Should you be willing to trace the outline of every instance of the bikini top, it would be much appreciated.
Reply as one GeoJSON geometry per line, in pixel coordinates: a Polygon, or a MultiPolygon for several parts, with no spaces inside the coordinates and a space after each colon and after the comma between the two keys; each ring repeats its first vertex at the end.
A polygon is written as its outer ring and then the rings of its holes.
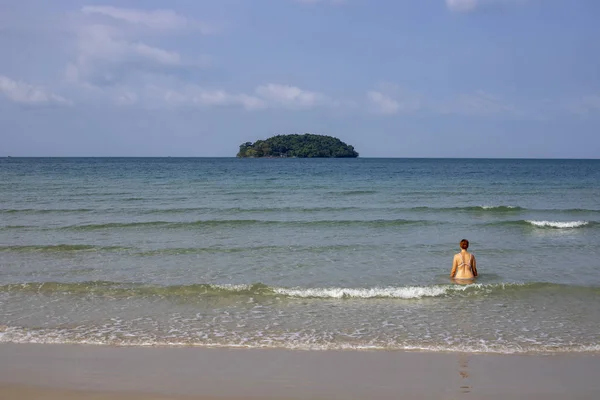
{"type": "Polygon", "coordinates": [[[465,266],[472,270],[472,266],[473,254],[471,254],[471,259],[470,257],[469,263],[466,263],[464,258],[464,254],[461,253],[462,263],[458,265],[458,267],[465,266]]]}

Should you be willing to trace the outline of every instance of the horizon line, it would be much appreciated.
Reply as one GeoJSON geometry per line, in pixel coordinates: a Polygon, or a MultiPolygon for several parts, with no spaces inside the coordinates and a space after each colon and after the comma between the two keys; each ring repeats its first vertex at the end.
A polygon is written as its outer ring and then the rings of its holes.
{"type": "Polygon", "coordinates": [[[222,159],[294,159],[366,159],[437,159],[460,160],[600,160],[600,157],[596,158],[580,157],[512,157],[508,156],[496,157],[438,157],[416,156],[374,156],[342,157],[247,157],[225,156],[12,156],[8,155],[6,156],[0,156],[0,159],[46,159],[51,158],[55,159],[76,158],[101,159],[118,158],[141,159],[166,159],[170,158],[177,159],[198,159],[202,158],[209,159],[213,159],[217,158],[222,159]]]}

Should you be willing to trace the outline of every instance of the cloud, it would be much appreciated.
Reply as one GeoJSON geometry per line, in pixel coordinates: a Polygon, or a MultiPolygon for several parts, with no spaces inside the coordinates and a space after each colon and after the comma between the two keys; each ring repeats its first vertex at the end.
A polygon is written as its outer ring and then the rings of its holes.
{"type": "Polygon", "coordinates": [[[378,89],[369,91],[367,93],[367,105],[371,112],[378,114],[389,115],[400,113],[408,113],[418,111],[422,106],[420,96],[400,90],[400,88],[393,84],[388,82],[385,82],[378,85],[378,89]]]}
{"type": "Polygon", "coordinates": [[[500,97],[481,90],[470,93],[463,93],[444,97],[437,95],[422,95],[401,90],[395,85],[391,83],[384,83],[379,85],[379,89],[367,92],[367,109],[376,114],[386,115],[405,114],[419,112],[434,115],[456,115],[472,117],[492,117],[499,116],[520,118],[524,117],[539,118],[539,112],[525,106],[518,107],[500,97]]]}
{"type": "Polygon", "coordinates": [[[222,90],[206,89],[196,85],[186,85],[177,90],[164,89],[164,100],[171,105],[195,105],[204,107],[219,106],[240,106],[247,110],[258,110],[270,108],[305,109],[321,106],[330,106],[334,104],[329,98],[319,93],[304,90],[294,86],[271,83],[264,85],[260,85],[254,90],[254,94],[239,93],[235,94],[222,90]]]}
{"type": "Polygon", "coordinates": [[[143,43],[136,43],[129,46],[130,51],[135,54],[151,59],[161,64],[172,65],[181,65],[181,57],[179,53],[165,50],[160,48],[150,46],[143,43]]]}
{"type": "Polygon", "coordinates": [[[256,87],[253,93],[234,93],[221,89],[212,89],[171,79],[167,79],[160,84],[148,84],[137,93],[133,93],[125,88],[115,91],[115,103],[119,105],[131,105],[138,104],[153,107],[160,107],[166,105],[173,107],[187,107],[191,106],[204,107],[228,107],[237,106],[250,111],[269,109],[287,109],[291,110],[308,109],[319,107],[337,108],[349,107],[352,103],[334,101],[322,94],[301,89],[295,86],[270,83],[256,87]]]}
{"type": "Polygon", "coordinates": [[[289,108],[309,108],[321,105],[326,105],[333,104],[330,99],[320,93],[304,90],[294,86],[269,83],[269,84],[260,86],[256,88],[256,93],[266,101],[272,105],[277,106],[281,106],[289,108]]]}
{"type": "Polygon", "coordinates": [[[239,107],[251,111],[267,108],[267,104],[263,99],[244,93],[233,93],[223,89],[206,88],[196,84],[188,83],[172,78],[158,78],[158,82],[145,84],[135,92],[128,87],[123,87],[111,89],[112,99],[115,104],[121,106],[139,106],[147,109],[191,107],[205,108],[218,107],[239,107]]]}
{"type": "Polygon", "coordinates": [[[469,13],[480,9],[487,8],[493,8],[504,7],[513,5],[517,5],[526,1],[527,0],[445,0],[446,5],[448,9],[454,12],[463,13],[469,13]]]}
{"type": "Polygon", "coordinates": [[[170,10],[158,10],[150,11],[120,8],[109,6],[88,6],[82,8],[76,17],[74,28],[76,38],[73,58],[68,64],[65,71],[65,77],[68,82],[87,88],[112,86],[125,83],[142,72],[158,74],[173,74],[206,67],[208,57],[194,55],[187,57],[177,51],[161,47],[149,42],[156,39],[157,34],[161,36],[170,35],[177,31],[185,30],[191,27],[196,29],[200,24],[170,10]],[[139,30],[140,25],[145,29],[139,30]],[[97,16],[104,17],[98,20],[97,16]]]}
{"type": "MultiPolygon", "coordinates": [[[[65,90],[87,103],[108,103],[116,106],[155,109],[162,107],[236,107],[250,111],[269,109],[305,110],[320,107],[343,109],[350,107],[350,102],[337,101],[317,91],[306,90],[297,86],[270,82],[256,86],[246,91],[228,87],[215,87],[210,83],[203,83],[207,65],[206,58],[192,54],[193,48],[178,45],[171,36],[190,34],[197,38],[197,33],[207,33],[203,29],[204,25],[186,15],[179,14],[172,10],[151,10],[117,7],[105,5],[84,6],[70,16],[71,27],[67,31],[73,33],[70,50],[71,54],[64,65],[65,90]]],[[[53,101],[60,101],[58,96],[53,101]]]]}
{"type": "Polygon", "coordinates": [[[72,103],[70,101],[60,96],[50,92],[40,87],[37,87],[21,81],[14,80],[0,74],[0,93],[3,93],[6,97],[14,102],[26,104],[45,104],[50,103],[67,105],[72,103]]]}
{"type": "Polygon", "coordinates": [[[374,107],[374,111],[377,113],[386,114],[396,114],[400,109],[400,103],[378,91],[369,91],[367,94],[367,98],[370,104],[374,107]]]}
{"type": "Polygon", "coordinates": [[[97,60],[118,61],[133,57],[140,57],[160,64],[173,65],[177,65],[181,64],[181,56],[176,52],[170,51],[149,45],[140,41],[134,42],[122,38],[122,33],[110,26],[96,24],[83,27],[78,31],[78,40],[77,57],[80,63],[83,61],[87,62],[97,60]]]}
{"type": "Polygon", "coordinates": [[[166,10],[162,9],[149,11],[145,10],[121,8],[110,6],[86,6],[81,9],[82,13],[88,15],[100,15],[131,24],[138,25],[157,30],[168,30],[199,29],[203,34],[211,33],[213,30],[205,24],[191,20],[171,10],[166,10]]]}
{"type": "Polygon", "coordinates": [[[446,0],[446,4],[448,8],[452,11],[459,12],[469,12],[475,10],[480,3],[480,1],[476,0],[446,0]]]}
{"type": "Polygon", "coordinates": [[[233,94],[223,90],[210,90],[194,85],[188,85],[181,90],[166,90],[164,94],[164,100],[171,105],[188,105],[204,107],[219,106],[241,106],[245,109],[250,110],[263,109],[266,105],[263,100],[256,97],[245,94],[233,94]]]}
{"type": "Polygon", "coordinates": [[[165,40],[159,47],[152,40],[159,36],[171,35],[176,30],[187,29],[194,22],[169,10],[148,11],[107,6],[89,6],[81,9],[75,31],[77,39],[73,58],[64,71],[66,80],[87,91],[88,96],[103,97],[120,106],[158,107],[162,106],[177,107],[240,107],[247,110],[259,110],[268,108],[309,109],[315,107],[342,107],[343,103],[334,101],[321,93],[302,89],[296,86],[271,83],[258,86],[251,92],[234,92],[219,88],[208,88],[193,81],[193,70],[206,67],[201,60],[190,61],[181,53],[164,47],[165,40]]]}

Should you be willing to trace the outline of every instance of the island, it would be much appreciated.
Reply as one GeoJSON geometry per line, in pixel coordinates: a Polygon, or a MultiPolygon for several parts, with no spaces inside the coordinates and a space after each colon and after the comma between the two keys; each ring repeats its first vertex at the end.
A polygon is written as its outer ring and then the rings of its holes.
{"type": "Polygon", "coordinates": [[[258,140],[253,143],[247,142],[241,145],[237,154],[237,158],[277,158],[284,157],[307,158],[356,158],[359,154],[355,151],[353,147],[332,136],[320,135],[305,133],[307,134],[297,134],[277,135],[264,140],[258,140]]]}

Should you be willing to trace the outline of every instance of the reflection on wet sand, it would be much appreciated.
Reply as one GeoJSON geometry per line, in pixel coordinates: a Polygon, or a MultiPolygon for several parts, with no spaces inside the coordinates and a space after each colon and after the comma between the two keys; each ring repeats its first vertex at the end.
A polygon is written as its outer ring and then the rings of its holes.
{"type": "Polygon", "coordinates": [[[471,387],[469,384],[469,376],[468,364],[469,360],[468,355],[462,353],[459,357],[459,375],[461,376],[461,380],[460,393],[470,393],[471,387]]]}

